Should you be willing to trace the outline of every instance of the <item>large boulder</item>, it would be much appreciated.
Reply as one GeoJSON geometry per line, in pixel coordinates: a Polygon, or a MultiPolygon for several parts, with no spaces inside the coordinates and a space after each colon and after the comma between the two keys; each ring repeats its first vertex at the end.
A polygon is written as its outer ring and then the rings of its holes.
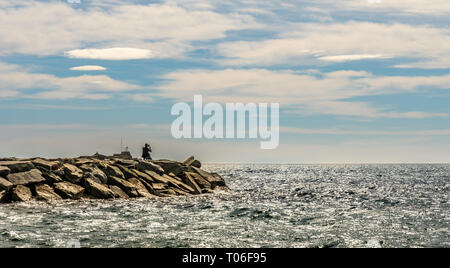
{"type": "Polygon", "coordinates": [[[65,178],[69,181],[73,183],[79,183],[83,177],[83,171],[77,167],[73,165],[66,163],[64,164],[63,165],[62,170],[64,173],[65,178]]]}
{"type": "Polygon", "coordinates": [[[187,166],[191,166],[199,168],[201,168],[201,162],[195,159],[194,156],[192,156],[190,157],[183,162],[183,164],[187,166]]]}
{"type": "Polygon", "coordinates": [[[149,193],[149,192],[142,182],[139,179],[135,178],[130,178],[128,181],[137,187],[136,188],[136,189],[140,197],[144,197],[148,198],[153,196],[153,195],[149,193]]]}
{"type": "Polygon", "coordinates": [[[202,189],[200,187],[197,183],[195,179],[195,175],[190,175],[195,173],[186,173],[186,179],[184,181],[185,183],[194,189],[194,193],[196,194],[200,194],[202,193],[202,189]]]}
{"type": "Polygon", "coordinates": [[[154,194],[155,192],[154,188],[153,187],[151,182],[150,184],[147,180],[140,178],[135,178],[138,180],[143,184],[149,193],[154,194]]]}
{"type": "Polygon", "coordinates": [[[111,189],[104,185],[98,183],[93,180],[88,178],[89,179],[85,179],[85,185],[86,189],[90,195],[95,197],[97,198],[106,199],[110,199],[115,198],[116,195],[111,189]]]}
{"type": "Polygon", "coordinates": [[[191,164],[190,166],[198,168],[201,168],[202,165],[200,161],[198,160],[194,160],[191,164]]]}
{"type": "Polygon", "coordinates": [[[224,180],[221,176],[216,173],[209,173],[201,169],[193,167],[196,172],[205,179],[211,184],[211,189],[213,189],[217,187],[222,187],[227,188],[226,184],[224,180]]]}
{"type": "Polygon", "coordinates": [[[158,165],[162,168],[164,172],[162,173],[158,173],[161,175],[164,173],[168,174],[169,173],[173,173],[178,176],[183,170],[183,167],[187,167],[182,163],[168,160],[156,160],[151,162],[158,165]]]}
{"type": "Polygon", "coordinates": [[[63,180],[59,175],[57,175],[51,171],[44,171],[43,170],[42,175],[46,180],[47,183],[52,184],[60,182],[64,181],[63,180]]]}
{"type": "Polygon", "coordinates": [[[184,191],[191,192],[195,192],[195,190],[191,187],[185,184],[180,180],[182,179],[177,179],[166,174],[160,175],[152,171],[146,171],[147,174],[151,176],[154,180],[155,182],[160,183],[167,184],[184,191]]]}
{"type": "Polygon", "coordinates": [[[78,199],[81,198],[85,190],[83,187],[74,184],[69,182],[59,182],[61,183],[56,183],[54,186],[56,192],[64,198],[74,199],[78,199]]]}
{"type": "Polygon", "coordinates": [[[8,167],[10,169],[10,173],[16,173],[29,171],[35,168],[31,161],[0,161],[0,166],[8,167]]]}
{"type": "Polygon", "coordinates": [[[112,176],[110,176],[108,181],[111,185],[115,185],[121,188],[128,196],[133,197],[139,197],[139,193],[137,191],[137,187],[133,184],[123,179],[112,176]]]}
{"type": "Polygon", "coordinates": [[[135,174],[134,170],[130,170],[129,168],[122,166],[117,166],[122,172],[124,176],[125,179],[127,179],[131,178],[136,177],[136,172],[135,174]]]}
{"type": "Polygon", "coordinates": [[[10,169],[8,167],[4,166],[0,166],[0,177],[7,177],[10,173],[10,169]]]}
{"type": "Polygon", "coordinates": [[[39,158],[32,161],[32,162],[35,167],[42,171],[48,171],[58,169],[61,165],[61,163],[57,162],[49,161],[42,159],[39,158]]]}
{"type": "Polygon", "coordinates": [[[168,184],[170,182],[167,179],[153,171],[147,170],[149,171],[145,171],[145,173],[151,177],[153,182],[168,184]]]}
{"type": "Polygon", "coordinates": [[[124,179],[125,177],[122,171],[117,167],[112,165],[108,165],[105,170],[105,174],[106,174],[108,178],[111,177],[115,177],[119,178],[124,179]]]}
{"type": "Polygon", "coordinates": [[[32,194],[31,190],[27,187],[22,185],[18,185],[12,190],[11,195],[13,201],[28,201],[32,199],[32,194]]]}
{"type": "Polygon", "coordinates": [[[39,200],[49,201],[56,200],[60,200],[62,199],[59,195],[55,193],[52,187],[46,184],[37,184],[39,185],[35,185],[36,198],[39,200]]]}
{"type": "Polygon", "coordinates": [[[145,161],[140,161],[139,162],[136,167],[137,169],[138,170],[142,172],[148,171],[152,171],[157,173],[161,175],[164,174],[165,170],[159,165],[149,161],[145,161]]]}
{"type": "Polygon", "coordinates": [[[193,188],[186,184],[182,182],[182,181],[180,178],[174,177],[164,174],[163,177],[167,179],[169,182],[171,184],[177,188],[183,191],[185,191],[189,193],[194,193],[195,191],[193,188]]]}
{"type": "Polygon", "coordinates": [[[119,187],[114,185],[110,185],[109,187],[114,193],[116,198],[121,198],[126,199],[130,197],[119,187]]]}
{"type": "Polygon", "coordinates": [[[139,178],[146,181],[146,182],[150,183],[154,182],[154,179],[149,175],[147,173],[141,172],[137,170],[132,170],[138,178],[139,178]]]}
{"type": "Polygon", "coordinates": [[[200,175],[196,173],[190,172],[185,172],[185,178],[190,181],[189,179],[193,179],[196,184],[202,189],[211,189],[211,183],[205,179],[200,175]]]}
{"type": "Polygon", "coordinates": [[[14,186],[11,182],[1,177],[0,178],[0,190],[4,190],[8,191],[9,190],[14,186]]]}
{"type": "Polygon", "coordinates": [[[106,174],[101,170],[99,168],[93,167],[91,167],[86,169],[85,178],[87,178],[91,179],[95,182],[102,184],[107,184],[108,179],[106,174]]]}
{"type": "Polygon", "coordinates": [[[195,160],[194,156],[191,156],[182,163],[187,166],[191,165],[194,161],[195,160]]]}
{"type": "Polygon", "coordinates": [[[36,183],[40,183],[45,181],[45,179],[42,175],[41,171],[37,169],[32,169],[32,170],[25,172],[16,173],[10,174],[6,177],[12,184],[17,185],[27,185],[36,183]]]}

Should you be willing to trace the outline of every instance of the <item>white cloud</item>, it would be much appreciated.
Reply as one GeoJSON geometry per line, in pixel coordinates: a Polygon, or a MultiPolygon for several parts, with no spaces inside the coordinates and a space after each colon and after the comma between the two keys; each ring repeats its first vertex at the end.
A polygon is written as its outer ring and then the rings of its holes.
{"type": "Polygon", "coordinates": [[[368,54],[364,55],[355,54],[353,55],[341,55],[329,56],[319,57],[318,59],[320,60],[334,62],[338,62],[355,61],[359,60],[376,59],[382,59],[389,58],[389,57],[379,54],[371,54],[373,55],[368,54]]]}
{"type": "Polygon", "coordinates": [[[179,57],[189,49],[191,41],[203,41],[225,37],[227,31],[253,28],[256,24],[251,16],[235,14],[223,14],[204,8],[188,8],[166,3],[142,5],[136,4],[124,4],[118,1],[106,7],[99,7],[85,3],[83,10],[72,7],[66,3],[57,1],[45,2],[30,1],[20,6],[12,3],[0,9],[0,25],[7,25],[7,27],[0,27],[0,54],[6,55],[14,53],[30,54],[43,56],[59,54],[71,50],[86,48],[128,47],[152,50],[154,57],[179,57]]]}
{"type": "Polygon", "coordinates": [[[327,60],[331,62],[367,59],[400,58],[412,58],[419,62],[427,62],[427,65],[434,63],[436,67],[450,68],[450,51],[446,46],[450,41],[450,30],[445,28],[438,28],[430,26],[399,24],[386,24],[362,22],[348,22],[346,23],[309,23],[295,24],[288,27],[275,38],[261,41],[241,41],[220,43],[217,47],[218,53],[225,57],[220,63],[227,65],[292,65],[327,64],[327,60]]]}
{"type": "Polygon", "coordinates": [[[137,102],[151,103],[155,102],[154,96],[156,95],[154,94],[143,93],[141,94],[129,94],[128,97],[134,101],[137,102]]]}
{"type": "Polygon", "coordinates": [[[292,127],[281,127],[280,131],[284,133],[301,134],[306,134],[335,135],[350,135],[373,136],[446,136],[450,135],[450,129],[421,130],[399,131],[373,130],[354,130],[332,129],[311,129],[292,127]]]}
{"type": "Polygon", "coordinates": [[[353,10],[357,9],[362,10],[381,11],[379,12],[393,11],[399,14],[416,14],[421,15],[425,14],[432,15],[447,15],[450,11],[450,3],[446,0],[435,0],[431,1],[427,0],[403,0],[399,1],[379,0],[369,0],[365,1],[357,0],[347,0],[347,1],[338,2],[340,3],[333,2],[336,7],[343,9],[349,9],[353,10]]]}
{"type": "Polygon", "coordinates": [[[103,49],[81,49],[68,51],[64,54],[70,58],[94,59],[105,60],[126,60],[147,59],[153,57],[153,53],[149,50],[145,49],[133,48],[107,48],[103,49]]]}
{"type": "Polygon", "coordinates": [[[79,66],[70,68],[70,70],[77,71],[101,71],[108,70],[104,67],[100,66],[94,66],[89,65],[85,66],[79,66]]]}
{"type": "Polygon", "coordinates": [[[418,111],[397,112],[391,107],[376,107],[366,102],[347,100],[355,97],[416,91],[425,86],[446,89],[450,88],[450,75],[422,77],[392,76],[375,76],[366,72],[344,71],[318,74],[300,74],[290,71],[273,71],[262,69],[227,69],[218,71],[200,70],[191,70],[174,72],[163,76],[169,82],[158,87],[160,91],[159,95],[183,101],[192,101],[193,95],[202,94],[205,101],[213,101],[222,103],[229,102],[264,102],[269,103],[276,102],[285,108],[291,108],[302,114],[327,114],[364,117],[421,118],[449,116],[447,113],[430,113],[418,111]]]}
{"type": "Polygon", "coordinates": [[[20,93],[20,92],[12,90],[6,90],[6,89],[4,90],[0,88],[0,99],[5,98],[15,97],[19,95],[20,93]]]}
{"type": "Polygon", "coordinates": [[[142,88],[136,85],[116,80],[104,75],[86,75],[70,77],[59,77],[52,75],[40,73],[35,73],[25,69],[17,65],[4,64],[0,63],[0,98],[13,97],[29,98],[48,99],[69,99],[73,98],[92,99],[104,99],[109,98],[111,94],[124,91],[137,90],[142,88]],[[29,89],[33,89],[32,93],[29,89]]]}

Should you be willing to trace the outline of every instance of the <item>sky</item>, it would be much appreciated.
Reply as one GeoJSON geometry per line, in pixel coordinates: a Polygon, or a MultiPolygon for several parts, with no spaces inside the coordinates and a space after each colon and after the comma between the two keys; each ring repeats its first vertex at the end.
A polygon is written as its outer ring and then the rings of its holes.
{"type": "Polygon", "coordinates": [[[204,162],[310,163],[450,163],[450,2],[446,0],[349,0],[341,1],[319,0],[238,0],[230,1],[208,0],[169,0],[163,1],[119,0],[1,0],[0,8],[0,157],[70,157],[98,153],[113,154],[126,145],[135,157],[140,156],[141,146],[150,141],[154,150],[153,157],[181,160],[193,155],[204,162]],[[280,144],[276,150],[260,150],[260,139],[173,139],[169,128],[176,118],[170,112],[173,105],[179,102],[192,103],[196,94],[202,94],[204,102],[280,103],[280,144]]]}

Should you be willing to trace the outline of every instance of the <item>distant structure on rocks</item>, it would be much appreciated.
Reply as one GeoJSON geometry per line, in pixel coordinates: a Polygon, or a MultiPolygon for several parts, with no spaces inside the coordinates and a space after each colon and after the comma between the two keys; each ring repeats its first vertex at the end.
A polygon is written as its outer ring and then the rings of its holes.
{"type": "Polygon", "coordinates": [[[113,159],[113,158],[117,159],[132,160],[133,158],[127,147],[126,147],[124,151],[123,151],[119,154],[113,154],[113,156],[108,156],[100,154],[97,151],[94,155],[90,156],[82,156],[79,158],[92,158],[100,160],[113,159]]]}
{"type": "Polygon", "coordinates": [[[131,154],[128,149],[128,147],[126,147],[124,151],[123,151],[119,154],[113,154],[113,158],[118,158],[128,160],[132,160],[133,158],[131,154]]]}

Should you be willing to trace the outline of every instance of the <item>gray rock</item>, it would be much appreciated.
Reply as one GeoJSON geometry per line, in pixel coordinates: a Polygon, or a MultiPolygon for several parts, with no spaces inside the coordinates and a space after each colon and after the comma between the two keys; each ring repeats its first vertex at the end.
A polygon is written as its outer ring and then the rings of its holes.
{"type": "Polygon", "coordinates": [[[98,198],[105,199],[111,199],[115,197],[116,195],[111,189],[104,185],[98,183],[93,180],[89,178],[85,180],[85,185],[86,189],[90,195],[98,198]]]}
{"type": "Polygon", "coordinates": [[[87,175],[85,175],[85,178],[89,178],[93,180],[98,183],[103,184],[107,184],[108,180],[107,176],[103,171],[98,168],[94,167],[92,167],[87,171],[87,175]]]}
{"type": "Polygon", "coordinates": [[[136,176],[134,177],[138,177],[140,179],[144,180],[149,183],[152,183],[156,181],[149,175],[147,173],[141,172],[137,170],[132,170],[135,174],[136,176]]]}
{"type": "Polygon", "coordinates": [[[202,189],[211,189],[211,183],[205,179],[200,175],[198,173],[186,172],[185,173],[185,177],[187,178],[189,177],[193,179],[198,186],[202,189]]]}
{"type": "Polygon", "coordinates": [[[195,190],[189,186],[184,183],[183,183],[181,179],[177,179],[168,175],[164,174],[161,176],[152,171],[146,171],[146,173],[152,177],[155,181],[161,183],[166,184],[184,191],[191,192],[195,192],[195,190]]]}
{"type": "Polygon", "coordinates": [[[139,161],[139,162],[136,167],[137,169],[138,170],[142,172],[148,171],[152,171],[157,173],[161,175],[164,174],[165,170],[160,165],[147,161],[143,160],[145,161],[139,161]]]}
{"type": "Polygon", "coordinates": [[[201,168],[201,162],[197,160],[195,160],[194,156],[191,156],[182,163],[186,166],[191,166],[199,168],[201,168]]]}
{"type": "Polygon", "coordinates": [[[138,179],[145,187],[149,193],[154,194],[154,189],[152,185],[152,183],[145,179],[140,177],[135,178],[138,179]]]}
{"type": "Polygon", "coordinates": [[[32,161],[32,162],[35,167],[42,171],[49,171],[57,169],[62,165],[60,164],[62,163],[49,161],[42,159],[39,158],[32,161]]]}
{"type": "Polygon", "coordinates": [[[36,198],[39,200],[49,201],[56,200],[60,200],[62,199],[59,195],[55,193],[52,187],[46,184],[37,184],[39,185],[35,185],[36,198]]]}
{"type": "Polygon", "coordinates": [[[83,177],[83,173],[82,170],[77,167],[73,165],[67,163],[63,165],[62,169],[64,173],[65,178],[69,181],[73,183],[79,183],[83,177]]]}
{"type": "Polygon", "coordinates": [[[194,191],[193,193],[197,194],[201,194],[202,192],[202,190],[196,182],[195,177],[196,173],[195,175],[190,175],[195,173],[188,174],[190,173],[186,173],[186,179],[184,181],[185,183],[194,189],[194,191]]]}
{"type": "Polygon", "coordinates": [[[125,179],[127,179],[131,178],[136,177],[137,174],[133,171],[126,167],[122,166],[117,166],[122,172],[124,176],[125,179]]]}
{"type": "Polygon", "coordinates": [[[0,178],[0,190],[7,190],[7,191],[11,189],[14,185],[9,181],[1,177],[0,178]]]}
{"type": "Polygon", "coordinates": [[[32,196],[32,192],[31,191],[28,187],[22,185],[18,185],[12,190],[11,195],[13,201],[27,201],[31,200],[32,196]]]}
{"type": "Polygon", "coordinates": [[[171,185],[172,184],[175,188],[177,188],[180,190],[190,193],[194,193],[195,191],[193,188],[186,184],[182,182],[182,181],[180,178],[174,177],[164,174],[163,177],[167,179],[171,185]]]}
{"type": "Polygon", "coordinates": [[[10,169],[10,173],[14,173],[23,172],[29,171],[35,168],[31,161],[0,161],[0,166],[5,166],[9,168],[10,169]]]}
{"type": "Polygon", "coordinates": [[[119,178],[124,179],[125,177],[122,171],[117,167],[112,165],[108,165],[105,170],[105,175],[106,173],[107,177],[115,177],[119,178]]]}
{"type": "Polygon", "coordinates": [[[193,163],[195,159],[194,156],[191,156],[182,163],[187,166],[188,166],[192,164],[192,161],[193,163]]]}
{"type": "Polygon", "coordinates": [[[202,166],[200,161],[198,160],[194,160],[191,164],[190,166],[198,168],[202,168],[200,167],[202,166]]]}
{"type": "Polygon", "coordinates": [[[121,188],[128,196],[133,197],[139,197],[139,193],[137,191],[137,187],[133,184],[123,179],[112,176],[110,176],[108,181],[111,185],[115,185],[121,188]]]}
{"type": "Polygon", "coordinates": [[[50,171],[44,171],[43,173],[42,171],[42,176],[45,178],[47,183],[52,184],[56,183],[61,182],[63,181],[61,177],[58,175],[57,175],[50,171]]]}
{"type": "Polygon", "coordinates": [[[69,182],[59,182],[61,183],[57,183],[53,186],[56,192],[57,193],[64,198],[75,199],[80,199],[83,194],[85,190],[83,187],[74,184],[69,182]]]}
{"type": "Polygon", "coordinates": [[[137,187],[137,191],[140,197],[144,197],[148,198],[153,196],[153,195],[149,193],[149,192],[141,181],[136,178],[130,178],[128,181],[137,187]]]}
{"type": "Polygon", "coordinates": [[[8,176],[10,173],[10,169],[8,167],[4,166],[0,166],[0,177],[4,177],[4,178],[8,176]]]}
{"type": "Polygon", "coordinates": [[[167,189],[168,186],[166,184],[160,183],[152,183],[151,185],[154,190],[157,191],[163,190],[167,189]]]}
{"type": "Polygon", "coordinates": [[[12,184],[17,185],[27,185],[35,183],[40,183],[45,181],[45,177],[42,177],[42,172],[37,169],[33,169],[29,171],[17,173],[9,174],[7,178],[12,184]]]}
{"type": "Polygon", "coordinates": [[[128,199],[130,197],[119,187],[114,185],[110,185],[109,187],[114,193],[116,198],[128,199]]]}
{"type": "Polygon", "coordinates": [[[225,182],[223,178],[219,175],[216,173],[209,173],[201,169],[197,168],[194,167],[194,170],[211,184],[211,189],[213,189],[218,186],[225,187],[227,187],[225,182]]]}
{"type": "Polygon", "coordinates": [[[155,160],[157,161],[152,161],[156,164],[157,164],[162,167],[166,174],[172,173],[180,178],[183,174],[183,172],[195,172],[194,167],[190,166],[187,166],[182,163],[177,162],[168,160],[155,160]]]}

